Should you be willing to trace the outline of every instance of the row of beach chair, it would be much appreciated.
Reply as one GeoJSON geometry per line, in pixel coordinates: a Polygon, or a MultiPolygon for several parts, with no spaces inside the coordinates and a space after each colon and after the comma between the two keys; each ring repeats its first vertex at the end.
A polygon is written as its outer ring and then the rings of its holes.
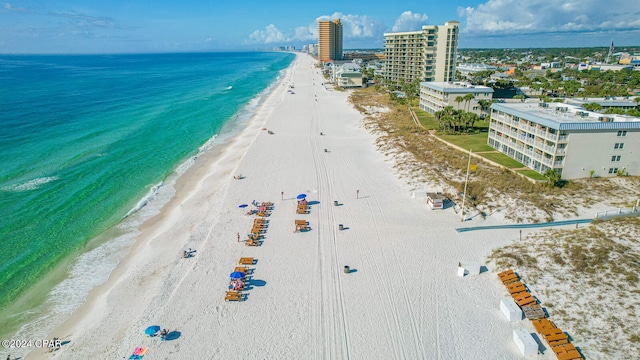
{"type": "Polygon", "coordinates": [[[253,265],[257,262],[253,257],[242,257],[238,262],[238,266],[235,267],[234,272],[241,272],[245,274],[245,278],[243,280],[243,284],[241,288],[234,290],[226,291],[225,301],[244,301],[246,294],[242,292],[245,291],[246,282],[248,281],[247,277],[253,273],[253,269],[248,266],[253,265]]]}
{"type": "Polygon", "coordinates": [[[264,238],[264,234],[267,230],[269,221],[263,218],[256,218],[253,225],[248,237],[245,242],[245,246],[260,246],[261,242],[264,238]]]}
{"type": "Polygon", "coordinates": [[[584,359],[579,351],[569,341],[568,335],[554,325],[552,321],[546,318],[547,314],[542,308],[538,301],[529,291],[521,281],[517,273],[512,270],[507,270],[497,274],[516,303],[521,307],[527,318],[531,320],[533,325],[536,330],[542,337],[560,360],[573,360],[584,359]]]}

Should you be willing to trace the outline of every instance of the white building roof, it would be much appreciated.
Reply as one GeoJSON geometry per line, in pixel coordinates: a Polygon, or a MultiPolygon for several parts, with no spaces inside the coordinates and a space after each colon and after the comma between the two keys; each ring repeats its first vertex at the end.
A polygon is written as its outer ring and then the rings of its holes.
{"type": "Polygon", "coordinates": [[[472,92],[481,93],[493,93],[494,91],[492,88],[484,86],[478,85],[472,85],[468,83],[464,82],[421,82],[420,85],[434,90],[446,93],[468,93],[472,92]]]}
{"type": "Polygon", "coordinates": [[[565,103],[495,103],[491,105],[491,109],[504,112],[542,125],[557,130],[617,130],[640,129],[640,119],[635,117],[615,114],[604,114],[588,111],[578,106],[565,103]]]}

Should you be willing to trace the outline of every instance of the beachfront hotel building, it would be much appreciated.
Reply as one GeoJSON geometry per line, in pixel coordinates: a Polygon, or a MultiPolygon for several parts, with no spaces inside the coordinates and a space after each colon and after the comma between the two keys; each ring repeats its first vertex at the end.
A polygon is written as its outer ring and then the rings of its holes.
{"type": "Polygon", "coordinates": [[[428,82],[435,81],[444,82],[453,81],[455,77],[457,48],[458,44],[459,21],[450,21],[442,25],[424,25],[421,30],[416,31],[385,33],[385,63],[384,76],[386,80],[394,84],[399,84],[417,79],[428,82]]]}
{"type": "Polygon", "coordinates": [[[420,82],[420,94],[419,105],[422,110],[432,114],[443,109],[447,106],[451,106],[457,110],[462,110],[481,115],[482,109],[478,102],[482,100],[492,101],[494,90],[490,87],[474,85],[464,82],[420,82]],[[468,94],[473,94],[473,99],[466,101],[456,101],[458,97],[463,97],[468,94]]]}
{"type": "Polygon", "coordinates": [[[619,173],[640,176],[640,119],[623,115],[605,114],[587,111],[580,107],[564,103],[494,103],[491,107],[491,116],[488,141],[490,146],[543,175],[547,169],[556,169],[563,179],[573,179],[594,176],[615,176],[619,173]]]}
{"type": "Polygon", "coordinates": [[[343,52],[343,40],[342,25],[339,18],[332,20],[318,20],[318,27],[319,32],[318,41],[318,61],[321,63],[331,62],[335,60],[342,60],[343,52]]]}

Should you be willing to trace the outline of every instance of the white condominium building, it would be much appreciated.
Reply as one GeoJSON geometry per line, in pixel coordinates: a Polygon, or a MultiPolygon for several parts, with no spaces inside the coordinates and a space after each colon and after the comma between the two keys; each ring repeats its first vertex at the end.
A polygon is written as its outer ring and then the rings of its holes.
{"type": "Polygon", "coordinates": [[[447,106],[451,106],[457,110],[462,110],[475,113],[481,115],[482,109],[478,102],[481,100],[491,101],[494,90],[489,87],[477,85],[473,85],[463,82],[420,82],[420,108],[425,111],[432,114],[443,109],[447,106]],[[473,94],[473,98],[466,100],[460,99],[468,94],[473,94]]]}
{"type": "Polygon", "coordinates": [[[556,169],[564,179],[583,178],[593,176],[614,176],[620,173],[640,176],[640,119],[623,115],[605,114],[587,111],[582,108],[564,103],[496,103],[491,106],[491,117],[488,144],[503,153],[542,174],[548,169],[556,169]]]}
{"type": "Polygon", "coordinates": [[[455,21],[450,21],[440,26],[432,25],[422,26],[422,30],[405,32],[385,33],[385,78],[392,83],[400,84],[418,79],[422,81],[453,81],[455,77],[455,67],[458,42],[459,22],[455,21]]]}

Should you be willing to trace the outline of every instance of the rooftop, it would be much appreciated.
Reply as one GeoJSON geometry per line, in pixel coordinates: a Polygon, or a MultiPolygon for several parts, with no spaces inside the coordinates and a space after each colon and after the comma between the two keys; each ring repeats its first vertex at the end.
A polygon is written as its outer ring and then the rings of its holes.
{"type": "Polygon", "coordinates": [[[434,90],[449,93],[467,93],[472,92],[493,93],[494,91],[492,88],[484,86],[478,85],[474,85],[464,82],[421,82],[420,85],[434,90]]]}
{"type": "Polygon", "coordinates": [[[640,129],[640,119],[635,117],[613,114],[604,114],[588,111],[578,106],[565,103],[495,103],[491,105],[491,109],[498,111],[502,111],[521,118],[535,122],[547,127],[558,130],[575,130],[640,129]]]}
{"type": "Polygon", "coordinates": [[[607,99],[603,98],[586,98],[578,99],[572,98],[574,99],[568,99],[565,101],[569,104],[577,105],[579,106],[591,103],[596,103],[604,107],[629,107],[627,106],[635,107],[639,105],[634,101],[629,99],[619,98],[611,98],[607,99]]]}

